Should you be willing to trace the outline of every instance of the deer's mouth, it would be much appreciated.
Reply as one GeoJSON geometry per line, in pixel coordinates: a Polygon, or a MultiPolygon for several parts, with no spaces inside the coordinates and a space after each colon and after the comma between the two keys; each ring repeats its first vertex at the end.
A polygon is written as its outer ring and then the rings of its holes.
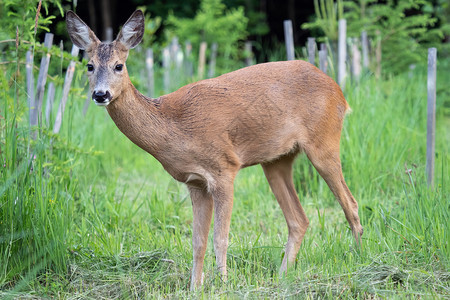
{"type": "Polygon", "coordinates": [[[94,99],[94,103],[98,106],[108,106],[106,105],[110,104],[111,101],[99,102],[95,100],[94,99]]]}

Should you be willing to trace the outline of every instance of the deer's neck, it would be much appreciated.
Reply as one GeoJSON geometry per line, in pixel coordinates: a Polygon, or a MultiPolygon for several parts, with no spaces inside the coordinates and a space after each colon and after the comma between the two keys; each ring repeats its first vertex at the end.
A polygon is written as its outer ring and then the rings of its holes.
{"type": "Polygon", "coordinates": [[[168,132],[170,132],[169,124],[164,121],[164,117],[159,107],[159,100],[146,97],[143,95],[129,82],[121,95],[107,106],[108,113],[122,133],[123,133],[134,143],[157,158],[158,159],[168,140],[168,132]]]}

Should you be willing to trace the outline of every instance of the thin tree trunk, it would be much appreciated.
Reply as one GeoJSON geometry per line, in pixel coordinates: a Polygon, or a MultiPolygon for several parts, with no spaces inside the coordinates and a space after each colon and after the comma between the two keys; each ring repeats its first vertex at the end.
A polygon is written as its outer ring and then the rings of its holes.
{"type": "Polygon", "coordinates": [[[90,24],[89,25],[91,29],[95,32],[99,32],[97,30],[97,24],[96,11],[95,7],[94,0],[89,0],[86,2],[88,2],[89,20],[90,24]]]}
{"type": "Polygon", "coordinates": [[[101,0],[101,8],[103,27],[103,31],[102,40],[106,40],[107,38],[107,30],[108,28],[112,28],[112,15],[111,17],[113,3],[111,3],[115,1],[104,0],[101,0]]]}
{"type": "MultiPolygon", "coordinates": [[[[292,22],[292,27],[295,28],[296,28],[296,23],[295,6],[295,0],[288,0],[287,8],[288,10],[288,17],[292,22]]],[[[296,37],[297,35],[295,34],[296,30],[293,30],[294,45],[297,41],[296,37]]]]}

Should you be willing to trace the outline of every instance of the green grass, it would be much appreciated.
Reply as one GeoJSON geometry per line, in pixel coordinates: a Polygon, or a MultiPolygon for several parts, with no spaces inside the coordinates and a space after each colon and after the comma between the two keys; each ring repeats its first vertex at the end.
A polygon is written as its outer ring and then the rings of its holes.
{"type": "MultiPolygon", "coordinates": [[[[356,247],[342,211],[326,185],[305,157],[298,157],[294,176],[301,202],[311,222],[294,267],[283,279],[278,274],[287,237],[287,229],[284,218],[259,166],[242,170],[236,180],[228,259],[229,280],[223,284],[215,272],[212,239],[210,235],[205,263],[205,286],[193,295],[204,298],[371,298],[450,298],[449,241],[449,120],[448,60],[439,67],[435,189],[427,188],[425,173],[426,109],[426,74],[424,68],[417,68],[412,79],[406,74],[379,80],[367,75],[358,85],[349,85],[344,93],[354,112],[346,118],[341,143],[341,156],[346,180],[359,204],[364,234],[361,248],[356,247]]],[[[12,73],[6,73],[2,78],[1,162],[0,213],[0,297],[38,297],[98,299],[193,297],[188,290],[191,261],[191,205],[186,188],[169,177],[157,161],[126,139],[103,110],[92,105],[85,116],[81,113],[85,95],[81,88],[75,90],[68,106],[61,133],[56,136],[43,128],[35,142],[30,140],[24,86],[19,81],[11,88],[9,79],[12,73]]]]}

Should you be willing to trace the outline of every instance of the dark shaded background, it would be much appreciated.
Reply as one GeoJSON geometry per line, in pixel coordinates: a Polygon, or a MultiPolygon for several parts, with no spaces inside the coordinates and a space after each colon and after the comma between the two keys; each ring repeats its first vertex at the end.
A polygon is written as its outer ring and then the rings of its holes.
{"type": "MultiPolygon", "coordinates": [[[[103,40],[106,38],[105,29],[109,27],[113,28],[113,36],[116,36],[120,28],[136,8],[144,5],[149,13],[150,12],[152,17],[160,16],[164,20],[169,12],[173,12],[176,16],[190,18],[194,17],[200,5],[200,0],[130,0],[126,1],[116,0],[78,0],[75,8],[73,3],[67,2],[64,6],[65,10],[71,9],[75,11],[94,31],[103,40]]],[[[309,32],[300,30],[301,24],[310,20],[314,14],[314,4],[312,0],[223,0],[222,2],[226,5],[227,9],[240,6],[244,7],[246,16],[249,17],[249,32],[252,32],[251,27],[263,26],[265,22],[269,26],[269,31],[263,35],[250,35],[247,39],[257,41],[265,49],[269,49],[278,46],[278,42],[284,42],[283,21],[287,19],[291,19],[293,23],[294,39],[295,44],[300,45],[304,44],[308,36],[309,32]],[[264,17],[256,20],[250,16],[255,13],[262,13],[264,17]]],[[[66,39],[63,26],[58,26],[59,30],[52,30],[52,32],[56,32],[57,38],[66,39]]],[[[157,40],[161,40],[164,27],[164,22],[163,20],[161,28],[156,32],[157,40]]],[[[54,22],[54,26],[64,20],[60,15],[54,22]]]]}
{"type": "MultiPolygon", "coordinates": [[[[300,28],[301,24],[314,20],[314,0],[222,0],[227,10],[232,8],[243,7],[249,21],[247,29],[250,34],[248,40],[254,41],[257,46],[253,49],[257,62],[267,61],[269,54],[279,51],[280,45],[284,44],[283,21],[289,19],[293,21],[294,45],[305,45],[308,36],[323,36],[323,32],[310,32],[300,28]],[[263,35],[260,31],[264,28],[268,29],[263,35]]],[[[94,31],[100,39],[106,40],[106,28],[111,27],[115,38],[120,28],[137,7],[145,7],[146,11],[150,13],[152,18],[159,17],[163,20],[161,26],[155,35],[155,41],[161,44],[166,42],[164,34],[165,20],[170,12],[181,18],[193,18],[200,7],[200,0],[79,0],[62,0],[63,9],[66,11],[70,9],[75,11],[94,31]]],[[[55,34],[55,41],[64,40],[66,44],[66,49],[70,49],[71,45],[65,26],[64,17],[56,13],[56,8],[49,13],[57,16],[50,27],[50,31],[55,34]]],[[[448,10],[442,7],[443,0],[430,0],[433,15],[440,11],[440,19],[427,29],[439,28],[443,22],[449,19],[448,10]]],[[[406,10],[405,15],[417,15],[422,13],[421,9],[406,10]]],[[[443,41],[450,41],[450,34],[443,37],[443,41]]],[[[43,40],[45,32],[41,31],[39,40],[43,40]]],[[[374,3],[382,3],[386,0],[379,0],[374,3]]]]}

